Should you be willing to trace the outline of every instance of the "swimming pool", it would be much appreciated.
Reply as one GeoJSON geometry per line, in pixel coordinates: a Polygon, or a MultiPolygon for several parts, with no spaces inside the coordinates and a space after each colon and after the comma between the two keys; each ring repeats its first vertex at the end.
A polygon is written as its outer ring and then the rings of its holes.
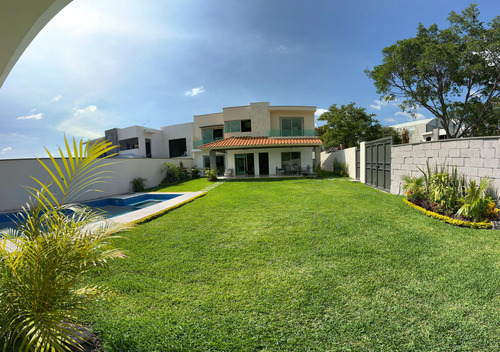
{"type": "MultiPolygon", "coordinates": [[[[176,194],[156,193],[144,193],[146,194],[134,195],[126,195],[101,199],[87,202],[83,202],[83,204],[95,209],[103,211],[106,218],[111,218],[149,207],[184,195],[181,193],[176,194]]],[[[14,221],[18,212],[12,212],[8,213],[0,213],[0,228],[14,227],[14,221]]]]}

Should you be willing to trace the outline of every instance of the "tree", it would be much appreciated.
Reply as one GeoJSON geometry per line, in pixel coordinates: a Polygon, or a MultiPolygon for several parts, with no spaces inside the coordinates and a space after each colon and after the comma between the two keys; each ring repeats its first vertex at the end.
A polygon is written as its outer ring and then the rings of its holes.
{"type": "Polygon", "coordinates": [[[341,145],[345,148],[357,146],[362,141],[368,141],[380,138],[384,136],[393,135],[397,136],[397,132],[391,128],[381,126],[377,120],[373,118],[376,114],[367,114],[364,108],[355,106],[355,103],[352,102],[347,105],[343,105],[339,108],[336,104],[330,106],[329,110],[321,115],[318,120],[328,122],[322,128],[317,130],[320,138],[327,149],[332,147],[341,145]]]}
{"type": "Polygon", "coordinates": [[[383,49],[383,63],[366,72],[369,77],[373,79],[378,92],[387,102],[402,98],[400,106],[404,111],[414,112],[417,107],[423,107],[439,119],[449,138],[454,138],[478,135],[483,133],[499,134],[500,84],[500,16],[495,17],[489,24],[489,29],[479,19],[479,11],[476,4],[472,4],[460,14],[451,12],[448,18],[451,27],[441,30],[434,24],[427,28],[419,24],[416,37],[397,41],[394,45],[383,49]]]}

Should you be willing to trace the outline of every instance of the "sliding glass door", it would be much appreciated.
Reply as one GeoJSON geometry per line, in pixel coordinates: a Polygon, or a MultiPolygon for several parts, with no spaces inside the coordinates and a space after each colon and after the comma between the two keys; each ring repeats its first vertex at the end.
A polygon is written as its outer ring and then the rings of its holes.
{"type": "Polygon", "coordinates": [[[235,154],[235,167],[236,175],[254,175],[254,155],[253,153],[249,153],[247,154],[235,154]]]}

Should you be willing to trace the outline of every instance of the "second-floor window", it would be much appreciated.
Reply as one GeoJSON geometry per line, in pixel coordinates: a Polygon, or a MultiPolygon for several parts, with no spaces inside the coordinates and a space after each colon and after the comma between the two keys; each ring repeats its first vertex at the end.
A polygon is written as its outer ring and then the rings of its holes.
{"type": "Polygon", "coordinates": [[[235,120],[231,121],[225,121],[225,133],[244,132],[251,132],[251,120],[235,120]]]}
{"type": "Polygon", "coordinates": [[[202,138],[204,143],[208,143],[223,138],[223,132],[222,128],[217,128],[215,129],[203,129],[202,132],[202,138]]]}
{"type": "Polygon", "coordinates": [[[281,124],[281,136],[300,136],[304,135],[303,122],[303,118],[301,117],[282,117],[280,122],[281,124]]]}

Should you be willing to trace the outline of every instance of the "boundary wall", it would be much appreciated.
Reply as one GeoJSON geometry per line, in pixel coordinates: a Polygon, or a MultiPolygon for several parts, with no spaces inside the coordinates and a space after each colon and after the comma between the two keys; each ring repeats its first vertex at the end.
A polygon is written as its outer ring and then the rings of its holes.
{"type": "Polygon", "coordinates": [[[321,152],[321,166],[324,170],[333,172],[333,164],[334,160],[341,162],[345,162],[348,166],[349,177],[355,179],[356,175],[356,150],[355,146],[350,148],[336,151],[329,153],[325,152],[321,152]]]}
{"type": "Polygon", "coordinates": [[[401,177],[405,174],[409,174],[412,176],[418,176],[422,175],[418,168],[426,169],[427,161],[431,167],[445,165],[456,166],[459,173],[465,175],[468,180],[474,180],[478,181],[487,175],[492,181],[492,186],[497,194],[500,189],[500,136],[493,137],[479,137],[459,139],[454,139],[408,144],[394,145],[391,148],[391,193],[395,194],[402,193],[401,184],[401,177]]]}
{"type": "MultiPolygon", "coordinates": [[[[161,171],[164,163],[171,163],[177,165],[182,161],[184,167],[191,168],[194,166],[194,160],[190,158],[161,159],[147,158],[128,159],[118,158],[112,158],[101,161],[104,163],[114,163],[104,168],[111,171],[109,175],[111,178],[105,183],[98,184],[94,187],[102,190],[102,192],[88,191],[81,196],[77,201],[83,201],[128,193],[132,191],[131,181],[137,177],[147,178],[146,187],[153,187],[159,185],[164,176],[161,171]]],[[[30,186],[38,188],[36,183],[31,179],[31,175],[43,182],[47,181],[49,175],[36,159],[1,159],[0,164],[0,212],[5,211],[18,210],[28,202],[29,193],[23,186],[30,186]]],[[[40,158],[47,164],[52,164],[49,158],[40,158]]]]}

